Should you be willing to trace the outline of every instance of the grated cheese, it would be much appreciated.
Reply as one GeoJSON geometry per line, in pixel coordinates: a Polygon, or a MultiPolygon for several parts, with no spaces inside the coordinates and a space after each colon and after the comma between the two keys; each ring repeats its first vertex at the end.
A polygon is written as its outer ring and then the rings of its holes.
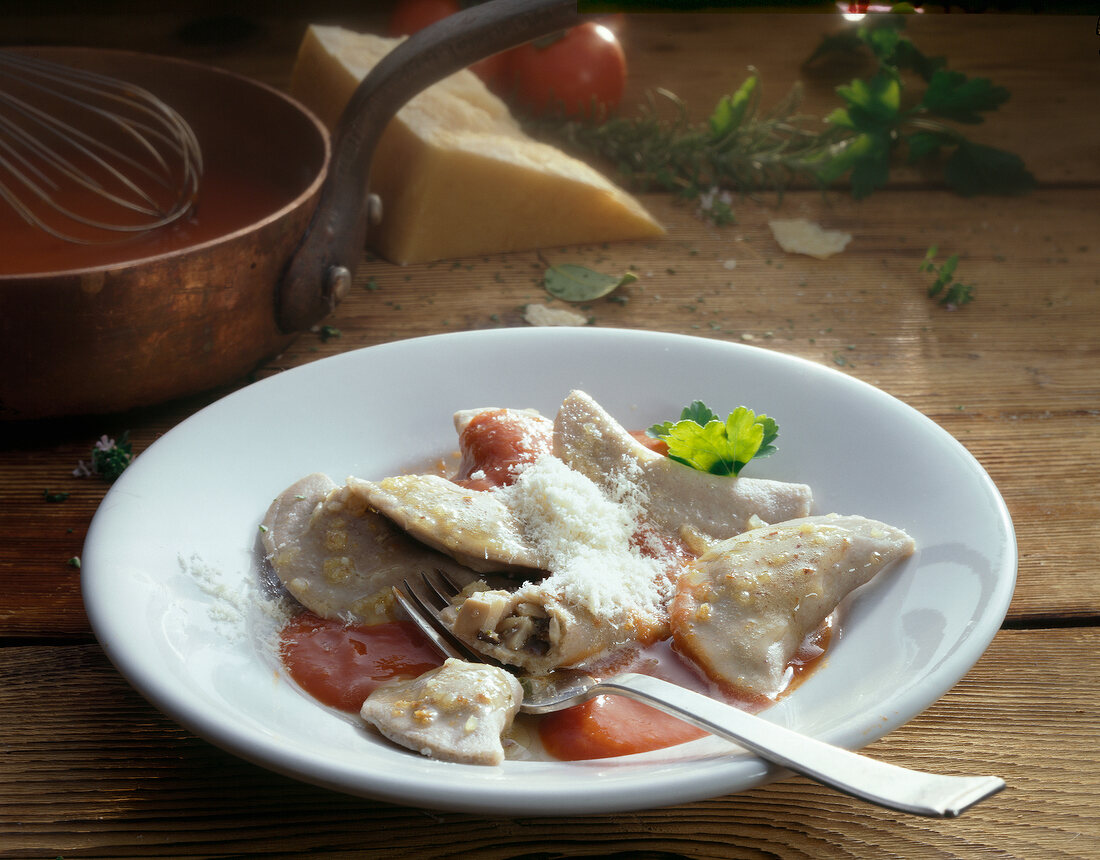
{"type": "Polygon", "coordinates": [[[524,470],[514,484],[494,491],[514,515],[550,576],[541,582],[539,587],[614,623],[624,623],[632,618],[657,616],[669,598],[669,583],[664,574],[668,559],[644,555],[633,542],[644,500],[627,473],[621,476],[609,496],[587,477],[573,470],[555,456],[546,455],[524,470]]]}

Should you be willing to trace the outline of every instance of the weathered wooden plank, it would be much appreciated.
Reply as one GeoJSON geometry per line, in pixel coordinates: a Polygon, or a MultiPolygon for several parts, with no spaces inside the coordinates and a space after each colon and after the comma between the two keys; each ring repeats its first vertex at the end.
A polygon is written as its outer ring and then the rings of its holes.
{"type": "MultiPolygon", "coordinates": [[[[1009,505],[1018,533],[1022,567],[1012,617],[1095,617],[1100,610],[1100,581],[1092,574],[1100,558],[1100,500],[1092,489],[1100,464],[1100,233],[1095,191],[1046,191],[1008,201],[964,200],[939,192],[891,192],[857,203],[837,194],[791,193],[780,203],[746,201],[737,206],[738,224],[721,228],[706,225],[687,208],[657,194],[644,199],[671,229],[666,241],[546,250],[407,267],[371,260],[360,269],[356,287],[328,322],[342,333],[327,340],[309,332],[257,374],[262,376],[340,352],[393,339],[467,329],[523,325],[523,306],[548,299],[539,282],[547,262],[578,262],[607,271],[636,270],[640,281],[584,309],[594,325],[677,332],[746,343],[826,364],[880,387],[928,415],[959,439],[989,471],[1009,505]],[[854,235],[847,251],[826,261],[782,254],[766,225],[775,215],[802,215],[854,235]],[[953,312],[926,297],[929,276],[916,268],[931,244],[961,256],[958,277],[975,283],[975,301],[953,312]],[[914,225],[912,211],[934,213],[914,225]]],[[[1,428],[7,442],[0,451],[0,574],[7,585],[0,597],[0,634],[33,636],[86,633],[72,557],[79,555],[85,532],[106,485],[70,473],[100,435],[130,431],[137,453],[214,394],[127,415],[1,428]],[[45,490],[72,494],[61,504],[44,501],[45,490]]],[[[853,427],[853,445],[861,433],[881,430],[853,427]]]]}
{"type": "Polygon", "coordinates": [[[875,756],[904,765],[948,772],[990,772],[1004,776],[1009,789],[952,821],[933,821],[883,812],[795,777],[743,794],[670,808],[621,815],[504,819],[484,815],[440,814],[356,799],[298,783],[236,759],[195,738],[152,709],[114,672],[96,646],[0,648],[0,745],[0,857],[51,856],[114,857],[137,856],[192,857],[261,854],[267,856],[474,857],[561,856],[650,851],[700,858],[828,856],[832,857],[991,856],[1094,857],[1100,849],[1100,815],[1092,802],[1100,788],[1096,740],[1100,714],[1097,679],[1086,670],[1100,644],[1096,630],[1003,631],[968,677],[927,712],[869,749],[875,756]]]}

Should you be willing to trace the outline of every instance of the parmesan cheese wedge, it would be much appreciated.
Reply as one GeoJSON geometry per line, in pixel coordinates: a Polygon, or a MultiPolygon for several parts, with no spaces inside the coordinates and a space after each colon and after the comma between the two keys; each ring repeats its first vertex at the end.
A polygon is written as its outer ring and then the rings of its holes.
{"type": "MultiPolygon", "coordinates": [[[[471,71],[463,70],[421,92],[402,108],[383,134],[372,159],[371,185],[382,201],[382,222],[370,230],[369,243],[376,252],[392,262],[405,264],[550,246],[660,237],[666,231],[635,199],[590,166],[526,135],[501,101],[471,71]]],[[[400,40],[353,32],[337,27],[312,25],[303,39],[292,77],[291,93],[332,129],[360,81],[400,40]]]]}

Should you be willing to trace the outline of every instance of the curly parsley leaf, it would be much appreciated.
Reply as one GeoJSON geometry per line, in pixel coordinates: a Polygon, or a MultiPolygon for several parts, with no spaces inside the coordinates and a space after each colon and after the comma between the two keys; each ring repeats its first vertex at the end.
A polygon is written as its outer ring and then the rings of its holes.
{"type": "Polygon", "coordinates": [[[909,163],[929,161],[945,154],[944,177],[948,185],[959,194],[1016,194],[1030,190],[1036,182],[1019,157],[1002,150],[971,143],[952,123],[977,125],[1009,99],[1009,91],[982,77],[973,77],[947,68],[943,59],[925,56],[902,32],[905,17],[897,15],[869,16],[863,24],[844,38],[827,38],[811,57],[811,61],[833,52],[869,51],[879,68],[868,81],[857,79],[836,89],[844,104],[825,119],[846,137],[815,159],[813,166],[818,179],[827,185],[849,173],[853,197],[865,197],[888,181],[892,152],[900,142],[907,146],[909,163]],[[914,72],[926,85],[923,91],[902,100],[904,72],[914,72]]]}
{"type": "Polygon", "coordinates": [[[981,194],[995,194],[1006,195],[1023,193],[1031,190],[1035,185],[1035,178],[1027,169],[1020,157],[1013,153],[989,146],[963,141],[957,147],[945,166],[945,177],[949,185],[958,193],[964,196],[973,196],[981,194]]]}
{"type": "Polygon", "coordinates": [[[747,407],[738,407],[723,421],[700,401],[695,401],[682,411],[680,421],[654,425],[647,431],[649,435],[662,440],[667,444],[669,458],[700,471],[723,476],[736,476],[752,459],[771,455],[776,449],[773,443],[778,434],[778,424],[765,414],[757,415],[747,407]]]}
{"type": "Polygon", "coordinates": [[[993,85],[988,78],[971,78],[960,72],[941,68],[934,71],[921,101],[921,107],[937,116],[963,123],[974,124],[983,122],[982,112],[995,110],[1009,99],[1009,91],[1003,87],[993,85]]]}
{"type": "Polygon", "coordinates": [[[719,101],[708,120],[708,124],[713,138],[718,140],[736,130],[740,127],[750,107],[754,105],[754,96],[758,91],[759,78],[755,75],[750,75],[733,94],[724,95],[719,101]]]}

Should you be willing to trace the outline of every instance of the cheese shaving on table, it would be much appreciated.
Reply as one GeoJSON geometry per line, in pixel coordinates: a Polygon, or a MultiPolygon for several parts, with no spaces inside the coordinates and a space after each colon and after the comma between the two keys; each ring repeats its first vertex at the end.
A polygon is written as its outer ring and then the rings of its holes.
{"type": "Polygon", "coordinates": [[[587,317],[574,311],[564,308],[554,308],[541,304],[528,304],[524,311],[524,318],[527,323],[534,326],[580,326],[587,325],[589,321],[587,317]]]}
{"type": "Polygon", "coordinates": [[[852,238],[850,234],[839,231],[823,229],[820,225],[804,219],[793,219],[789,220],[773,220],[768,222],[774,237],[784,252],[802,254],[821,259],[825,259],[844,250],[852,238]]]}

